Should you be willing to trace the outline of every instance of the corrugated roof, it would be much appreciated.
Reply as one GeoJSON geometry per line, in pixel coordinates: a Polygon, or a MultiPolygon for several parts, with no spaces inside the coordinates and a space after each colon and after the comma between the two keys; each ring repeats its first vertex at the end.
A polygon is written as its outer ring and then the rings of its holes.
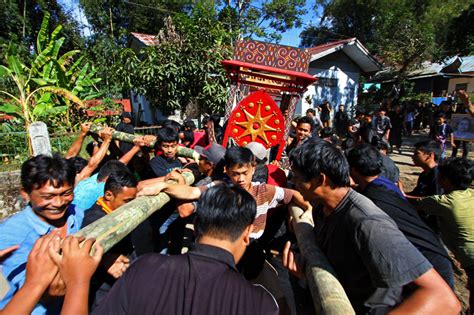
{"type": "Polygon", "coordinates": [[[437,63],[433,63],[429,61],[426,61],[422,63],[420,68],[410,72],[408,76],[424,76],[433,74],[437,74],[447,65],[445,64],[437,63]]]}
{"type": "Polygon", "coordinates": [[[158,44],[159,43],[157,38],[155,35],[145,34],[141,33],[131,32],[131,35],[137,39],[142,43],[147,46],[153,46],[158,44]]]}
{"type": "Polygon", "coordinates": [[[460,61],[460,66],[456,69],[458,69],[458,73],[467,73],[474,72],[474,56],[466,56],[462,57],[458,56],[453,56],[455,57],[451,57],[440,63],[434,63],[427,61],[423,62],[420,68],[410,72],[409,75],[411,77],[421,77],[434,75],[446,73],[446,74],[453,73],[445,68],[447,68],[457,61],[460,61]]]}
{"type": "Polygon", "coordinates": [[[462,63],[460,68],[461,72],[461,73],[474,72],[474,54],[473,56],[469,56],[461,57],[462,63]]]}

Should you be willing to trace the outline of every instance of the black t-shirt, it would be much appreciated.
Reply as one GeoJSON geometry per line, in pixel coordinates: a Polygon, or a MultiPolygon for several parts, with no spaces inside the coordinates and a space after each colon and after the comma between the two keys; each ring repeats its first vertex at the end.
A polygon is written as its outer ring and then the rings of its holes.
{"type": "Polygon", "coordinates": [[[181,255],[168,256],[157,254],[150,254],[143,256],[136,261],[116,283],[105,300],[93,313],[102,315],[137,314],[207,314],[211,315],[232,314],[278,314],[278,307],[273,297],[262,286],[250,284],[237,272],[232,254],[220,248],[202,244],[195,244],[188,253],[181,255]]]}
{"type": "Polygon", "coordinates": [[[335,121],[335,126],[338,131],[343,131],[345,132],[347,128],[349,119],[347,113],[343,111],[338,111],[335,115],[334,119],[335,121]]]}
{"type": "MultiPolygon", "coordinates": [[[[128,256],[130,258],[133,254],[134,248],[131,241],[130,235],[126,235],[122,240],[107,251],[104,255],[102,261],[107,261],[110,265],[104,265],[101,263],[94,274],[91,280],[91,284],[89,292],[89,302],[91,307],[94,307],[98,304],[100,304],[104,297],[117,280],[107,272],[111,265],[120,255],[128,256]]],[[[81,228],[83,228],[89,225],[107,215],[100,205],[96,203],[89,209],[85,213],[83,222],[81,228]]]]}
{"type": "Polygon", "coordinates": [[[407,194],[410,195],[420,197],[424,197],[434,195],[442,194],[442,190],[437,184],[436,178],[438,171],[436,166],[427,172],[422,172],[419,176],[418,181],[417,179],[417,184],[413,191],[407,194]]]}
{"type": "Polygon", "coordinates": [[[404,114],[402,113],[398,113],[394,111],[390,111],[388,114],[388,115],[392,129],[399,129],[397,130],[403,129],[404,118],[404,114]]]}
{"type": "Polygon", "coordinates": [[[373,138],[377,136],[376,131],[375,131],[370,123],[363,123],[360,128],[359,127],[358,133],[362,139],[362,141],[368,144],[372,144],[373,138]]]}
{"type": "MultiPolygon", "coordinates": [[[[107,215],[107,214],[102,208],[99,204],[95,203],[91,208],[85,211],[84,217],[81,228],[83,228],[87,226],[101,218],[107,215]]],[[[115,253],[122,254],[126,256],[133,252],[133,246],[129,237],[130,236],[126,236],[125,238],[111,248],[107,253],[115,253]]]]}
{"type": "Polygon", "coordinates": [[[356,313],[363,314],[373,311],[387,311],[401,302],[403,286],[407,285],[428,271],[432,266],[426,259],[406,238],[400,231],[394,221],[371,201],[362,195],[350,189],[344,198],[329,216],[324,216],[322,209],[315,209],[315,234],[317,242],[333,267],[356,313]]]}
{"type": "MultiPolygon", "coordinates": [[[[121,122],[115,127],[116,131],[125,132],[125,133],[134,134],[134,129],[133,125],[124,123],[125,122],[121,122]]],[[[133,146],[133,144],[132,143],[124,142],[120,142],[119,145],[121,152],[124,154],[130,150],[133,146]]]]}
{"type": "Polygon", "coordinates": [[[156,177],[159,177],[167,175],[170,172],[175,168],[182,168],[182,164],[181,163],[177,158],[171,159],[167,159],[161,156],[155,156],[150,162],[150,166],[152,170],[156,177]]]}
{"type": "Polygon", "coordinates": [[[448,254],[433,231],[422,220],[418,214],[416,209],[404,198],[399,195],[395,190],[391,190],[384,186],[371,182],[361,193],[372,201],[377,206],[391,217],[395,222],[400,230],[407,238],[430,262],[445,280],[448,284],[452,285],[454,281],[453,276],[451,263],[448,254]]]}

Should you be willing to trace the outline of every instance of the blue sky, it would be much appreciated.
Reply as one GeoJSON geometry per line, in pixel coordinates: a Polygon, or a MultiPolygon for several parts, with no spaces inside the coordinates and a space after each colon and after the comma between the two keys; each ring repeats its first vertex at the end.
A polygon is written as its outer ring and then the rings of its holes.
{"type": "MultiPolygon", "coordinates": [[[[302,19],[303,25],[299,28],[295,28],[281,34],[282,38],[279,44],[293,46],[298,46],[300,42],[299,35],[304,28],[309,25],[318,23],[312,8],[315,2],[311,0],[307,0],[306,6],[305,8],[307,12],[302,19]]],[[[79,9],[79,0],[59,0],[59,3],[63,5],[66,9],[72,11],[74,16],[81,24],[85,26],[83,31],[85,35],[89,35],[90,31],[87,27],[87,20],[84,15],[79,9]]],[[[261,0],[253,1],[258,6],[261,2],[261,0]]]]}

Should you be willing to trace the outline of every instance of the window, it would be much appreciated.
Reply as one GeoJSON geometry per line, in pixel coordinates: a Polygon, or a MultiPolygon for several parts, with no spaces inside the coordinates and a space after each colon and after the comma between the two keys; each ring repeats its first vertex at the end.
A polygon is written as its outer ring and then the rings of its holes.
{"type": "Polygon", "coordinates": [[[319,77],[315,84],[316,86],[329,87],[337,87],[338,83],[338,79],[330,78],[319,77]]]}
{"type": "Polygon", "coordinates": [[[466,91],[467,91],[467,88],[468,84],[466,83],[459,83],[461,84],[456,84],[455,86],[455,90],[459,90],[462,89],[466,91]]]}

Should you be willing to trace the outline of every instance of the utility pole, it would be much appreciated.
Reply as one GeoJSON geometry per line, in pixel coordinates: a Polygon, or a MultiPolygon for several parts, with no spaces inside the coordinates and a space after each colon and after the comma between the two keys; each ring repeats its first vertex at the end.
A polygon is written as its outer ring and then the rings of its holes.
{"type": "Polygon", "coordinates": [[[114,38],[113,28],[112,15],[112,10],[110,6],[109,8],[109,13],[110,25],[111,33],[111,37],[114,38]]]}
{"type": "Polygon", "coordinates": [[[22,33],[24,39],[26,35],[26,0],[24,0],[23,13],[23,26],[22,33]]]}

